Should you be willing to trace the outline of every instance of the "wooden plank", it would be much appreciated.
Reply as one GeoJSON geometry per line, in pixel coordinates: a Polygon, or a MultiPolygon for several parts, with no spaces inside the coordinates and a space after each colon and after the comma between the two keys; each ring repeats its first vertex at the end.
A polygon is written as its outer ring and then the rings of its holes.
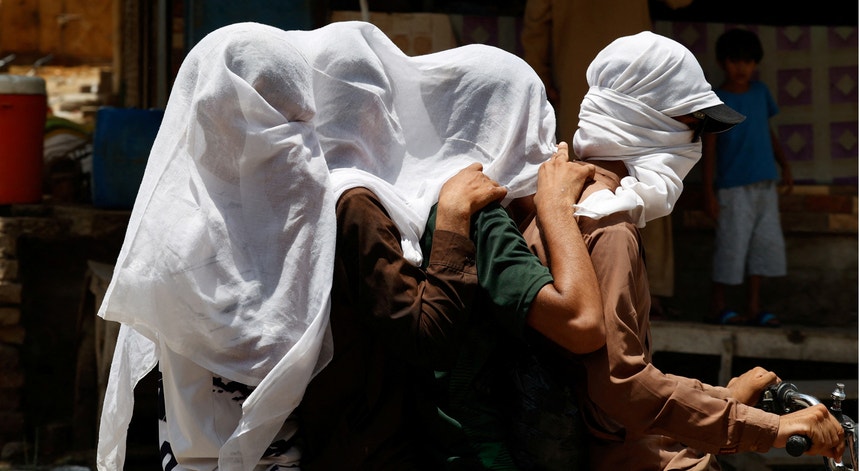
{"type": "Polygon", "coordinates": [[[787,359],[810,361],[846,363],[858,363],[857,332],[841,329],[814,328],[791,326],[776,328],[713,325],[700,323],[684,322],[654,321],[651,326],[653,351],[666,351],[683,353],[721,355],[726,341],[733,341],[734,347],[733,356],[754,358],[787,359]]]}
{"type": "MultiPolygon", "coordinates": [[[[41,52],[39,38],[40,33],[39,0],[21,0],[14,2],[0,2],[0,49],[3,55],[13,52],[19,55],[26,54],[34,56],[41,52]]],[[[23,63],[24,58],[20,57],[16,63],[23,63]]]]}
{"type": "Polygon", "coordinates": [[[112,0],[66,0],[62,3],[51,0],[41,0],[40,5],[41,38],[40,49],[46,53],[52,53],[59,59],[70,58],[87,63],[110,63],[113,53],[113,34],[114,6],[112,0]]]}
{"type": "Polygon", "coordinates": [[[732,339],[732,332],[718,328],[711,328],[715,326],[663,321],[653,321],[651,325],[652,339],[652,348],[653,352],[664,351],[697,354],[719,355],[726,341],[732,339]]]}
{"type": "Polygon", "coordinates": [[[14,52],[19,56],[14,63],[20,65],[31,63],[38,58],[51,53],[54,57],[53,63],[110,63],[113,54],[114,40],[114,0],[65,0],[61,2],[54,0],[17,0],[0,3],[0,50],[3,54],[14,52]]]}
{"type": "MultiPolygon", "coordinates": [[[[724,385],[732,378],[732,358],[739,357],[845,363],[858,363],[857,333],[842,329],[833,329],[789,327],[773,328],[712,325],[708,324],[684,322],[654,321],[651,326],[653,352],[661,351],[720,356],[720,367],[717,384],[724,385]]],[[[836,378],[843,382],[850,382],[851,378],[836,378]]],[[[836,383],[834,379],[829,387],[831,392],[836,383]]],[[[829,390],[823,398],[829,398],[829,390]]],[[[815,397],[821,394],[809,392],[815,397]]]]}

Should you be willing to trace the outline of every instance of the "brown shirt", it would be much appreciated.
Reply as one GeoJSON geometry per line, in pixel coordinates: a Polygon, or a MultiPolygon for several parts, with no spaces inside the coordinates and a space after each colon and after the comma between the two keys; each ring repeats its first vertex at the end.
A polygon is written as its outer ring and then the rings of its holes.
{"type": "Polygon", "coordinates": [[[446,231],[436,231],[426,271],[404,260],[400,244],[400,234],[375,194],[359,187],[343,193],[337,204],[338,233],[330,320],[334,347],[333,359],[310,383],[298,410],[303,452],[302,470],[397,469],[435,469],[419,448],[426,440],[422,428],[415,425],[422,413],[436,414],[430,402],[424,400],[422,382],[432,380],[432,368],[450,366],[460,322],[468,312],[477,284],[474,244],[468,238],[446,231]]]}
{"type": "MultiPolygon", "coordinates": [[[[597,220],[581,217],[579,225],[590,254],[602,293],[607,345],[594,353],[579,357],[579,377],[581,408],[591,436],[589,451],[592,471],[683,470],[720,469],[711,453],[731,453],[745,451],[765,451],[771,448],[778,429],[778,416],[731,400],[727,388],[710,386],[693,379],[663,373],[651,363],[650,297],[639,232],[626,214],[616,214],[597,220]]],[[[613,189],[618,186],[618,176],[598,168],[595,178],[600,184],[613,189]]],[[[524,235],[531,246],[540,246],[538,232],[531,225],[524,235]]]]}

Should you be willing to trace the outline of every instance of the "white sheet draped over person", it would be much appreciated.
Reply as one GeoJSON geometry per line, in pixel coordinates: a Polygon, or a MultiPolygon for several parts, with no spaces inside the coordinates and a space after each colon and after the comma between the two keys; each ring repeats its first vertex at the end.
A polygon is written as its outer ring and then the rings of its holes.
{"type": "MultiPolygon", "coordinates": [[[[522,60],[497,48],[475,45],[424,56],[407,57],[380,31],[366,22],[335,23],[313,31],[287,31],[248,22],[224,27],[203,38],[189,53],[178,72],[134,207],[126,236],[99,316],[122,323],[101,419],[97,462],[100,470],[122,470],[135,384],[157,365],[162,373],[167,422],[166,432],[177,470],[247,470],[275,466],[282,461],[260,461],[275,437],[287,439],[294,433],[288,420],[313,375],[325,366],[333,349],[327,327],[335,239],[335,200],[344,189],[363,185],[376,192],[402,232],[404,250],[419,264],[418,236],[445,180],[471,162],[482,162],[486,174],[508,188],[508,199],[535,193],[537,168],[555,152],[553,113],[537,76],[522,60]],[[213,383],[214,379],[242,383],[252,390],[240,407],[214,400],[213,383]]],[[[299,456],[287,454],[293,465],[299,456]]]]}
{"type": "Polygon", "coordinates": [[[686,115],[698,110],[723,104],[706,80],[700,65],[694,55],[679,43],[645,30],[626,41],[615,41],[598,53],[586,72],[589,89],[582,102],[579,125],[572,142],[574,153],[583,160],[623,160],[629,175],[621,180],[621,185],[614,193],[608,190],[594,193],[578,205],[577,214],[596,218],[619,211],[630,211],[639,227],[644,227],[648,221],[667,215],[671,212],[683,189],[682,181],[701,157],[701,142],[690,142],[691,128],[671,117],[686,115]]]}

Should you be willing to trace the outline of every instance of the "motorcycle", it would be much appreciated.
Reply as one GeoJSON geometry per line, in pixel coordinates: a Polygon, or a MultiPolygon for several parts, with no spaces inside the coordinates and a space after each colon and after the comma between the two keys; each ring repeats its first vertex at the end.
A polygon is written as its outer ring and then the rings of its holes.
{"type": "MultiPolygon", "coordinates": [[[[831,413],[841,424],[845,433],[845,444],[846,451],[841,463],[837,463],[835,459],[824,457],[825,470],[832,471],[859,471],[856,434],[856,423],[846,414],[842,410],[842,403],[845,399],[844,384],[838,382],[831,395],[832,402],[829,408],[831,413]]],[[[781,382],[768,387],[763,393],[760,405],[763,410],[781,415],[816,405],[821,403],[817,398],[800,392],[796,386],[789,382],[781,382]]],[[[794,435],[789,438],[785,448],[789,454],[796,457],[801,455],[810,448],[811,444],[809,437],[798,435],[794,435]]]]}

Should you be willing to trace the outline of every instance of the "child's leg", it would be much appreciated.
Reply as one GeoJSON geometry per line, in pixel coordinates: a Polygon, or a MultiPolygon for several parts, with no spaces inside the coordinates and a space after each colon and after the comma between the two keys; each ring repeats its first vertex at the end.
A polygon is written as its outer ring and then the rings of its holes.
{"type": "Polygon", "coordinates": [[[711,315],[716,318],[726,308],[725,297],[725,287],[724,283],[714,282],[712,283],[711,304],[711,315]]]}
{"type": "Polygon", "coordinates": [[[760,312],[760,296],[761,276],[757,275],[751,275],[748,277],[747,296],[747,316],[751,319],[755,318],[760,312]]]}
{"type": "Polygon", "coordinates": [[[762,182],[754,186],[754,210],[758,216],[758,220],[751,238],[748,263],[749,283],[747,294],[748,314],[753,323],[757,325],[775,327],[780,325],[778,318],[762,302],[760,295],[762,279],[766,277],[777,277],[786,275],[786,264],[785,243],[780,222],[778,195],[775,184],[771,182],[762,182]]]}
{"type": "Polygon", "coordinates": [[[727,306],[725,294],[727,286],[737,286],[743,284],[748,252],[748,244],[755,222],[749,210],[749,195],[746,186],[718,190],[717,194],[720,210],[715,230],[715,246],[712,275],[711,320],[721,324],[735,324],[745,322],[743,316],[727,306]]]}

